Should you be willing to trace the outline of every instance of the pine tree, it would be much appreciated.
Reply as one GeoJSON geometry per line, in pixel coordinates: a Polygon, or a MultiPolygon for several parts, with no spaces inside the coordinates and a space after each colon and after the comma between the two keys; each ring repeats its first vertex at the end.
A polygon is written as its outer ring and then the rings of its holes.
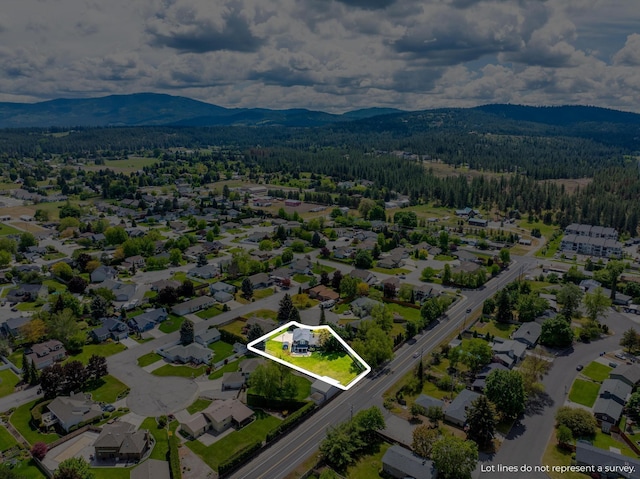
{"type": "Polygon", "coordinates": [[[29,359],[28,359],[25,351],[23,349],[22,362],[22,379],[23,383],[28,384],[30,383],[30,368],[29,359]]]}
{"type": "Polygon", "coordinates": [[[468,438],[474,441],[481,446],[488,446],[493,439],[497,422],[495,408],[485,396],[479,396],[471,405],[467,411],[467,422],[468,426],[467,433],[468,438]]]}
{"type": "Polygon", "coordinates": [[[291,314],[291,310],[293,309],[293,303],[291,298],[289,294],[285,294],[279,304],[279,308],[277,317],[278,321],[282,323],[288,321],[291,314]]]}
{"type": "Polygon", "coordinates": [[[326,320],[324,307],[321,306],[320,309],[321,311],[319,324],[322,325],[326,324],[326,320]]]}
{"type": "Polygon", "coordinates": [[[33,386],[37,384],[39,380],[37,368],[34,361],[30,361],[29,384],[33,386]]]}

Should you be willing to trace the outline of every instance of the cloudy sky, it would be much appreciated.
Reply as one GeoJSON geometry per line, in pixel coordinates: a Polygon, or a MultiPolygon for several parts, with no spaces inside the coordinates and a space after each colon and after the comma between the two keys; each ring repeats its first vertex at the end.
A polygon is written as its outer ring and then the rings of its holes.
{"type": "Polygon", "coordinates": [[[227,107],[306,108],[337,112],[373,106],[419,109],[504,102],[534,105],[587,104],[640,112],[640,9],[634,0],[107,0],[3,0],[0,9],[0,101],[37,101],[62,97],[86,97],[139,92],[159,92],[185,96],[227,107]]]}

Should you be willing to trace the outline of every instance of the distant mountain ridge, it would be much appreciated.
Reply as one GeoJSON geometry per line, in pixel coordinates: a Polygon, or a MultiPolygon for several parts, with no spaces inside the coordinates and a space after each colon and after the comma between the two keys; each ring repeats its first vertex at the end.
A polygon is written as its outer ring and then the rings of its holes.
{"type": "MultiPolygon", "coordinates": [[[[275,110],[259,108],[227,108],[179,96],[151,93],[139,93],[127,95],[114,95],[96,98],[76,99],[58,99],[35,103],[18,103],[0,102],[0,128],[99,127],[156,126],[259,126],[314,127],[336,124],[357,123],[371,124],[371,118],[379,125],[417,118],[422,112],[409,112],[392,108],[372,108],[360,109],[341,114],[335,114],[304,109],[275,110]]],[[[515,105],[492,104],[466,109],[447,109],[429,110],[429,112],[471,112],[476,111],[497,121],[504,120],[536,123],[553,126],[567,126],[594,122],[633,125],[640,125],[640,114],[595,107],[581,106],[535,107],[515,105]]]]}

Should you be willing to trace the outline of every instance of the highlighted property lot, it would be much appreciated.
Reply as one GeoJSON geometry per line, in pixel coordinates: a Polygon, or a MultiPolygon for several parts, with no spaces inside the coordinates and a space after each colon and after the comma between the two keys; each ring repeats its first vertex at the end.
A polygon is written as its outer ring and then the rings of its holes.
{"type": "Polygon", "coordinates": [[[370,366],[341,338],[328,326],[308,326],[292,321],[265,335],[251,342],[247,346],[250,351],[282,364],[309,376],[319,379],[343,390],[348,390],[367,375],[371,370],[370,366]]]}

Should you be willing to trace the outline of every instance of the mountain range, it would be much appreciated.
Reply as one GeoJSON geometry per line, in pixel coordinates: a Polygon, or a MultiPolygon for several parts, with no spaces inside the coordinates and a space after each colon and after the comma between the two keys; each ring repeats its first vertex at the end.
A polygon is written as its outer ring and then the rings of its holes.
{"type": "MultiPolygon", "coordinates": [[[[257,108],[227,108],[183,97],[151,93],[139,93],[127,95],[114,95],[96,98],[76,99],[58,99],[36,103],[18,103],[0,102],[0,128],[100,127],[135,126],[266,126],[313,127],[351,122],[368,123],[370,119],[385,116],[386,120],[409,118],[414,118],[422,112],[408,112],[392,108],[372,108],[355,110],[342,114],[333,114],[305,109],[276,110],[257,108]]],[[[586,106],[537,107],[513,105],[497,105],[493,104],[468,109],[477,111],[493,118],[560,126],[590,123],[607,123],[631,125],[640,125],[640,114],[586,106]]]]}

